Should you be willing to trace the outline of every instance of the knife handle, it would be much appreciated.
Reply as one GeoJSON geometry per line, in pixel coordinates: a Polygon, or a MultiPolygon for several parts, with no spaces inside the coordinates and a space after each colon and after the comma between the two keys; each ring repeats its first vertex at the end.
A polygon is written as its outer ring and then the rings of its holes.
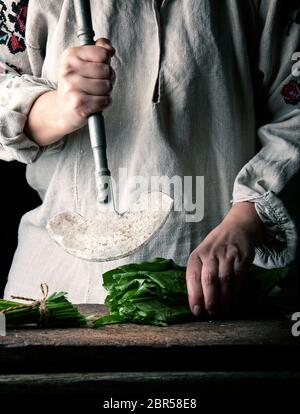
{"type": "MultiPolygon", "coordinates": [[[[108,167],[106,146],[106,138],[104,118],[102,112],[91,114],[88,118],[88,124],[90,140],[94,158],[96,182],[98,193],[98,201],[102,203],[107,203],[109,194],[108,189],[111,174],[108,167]]],[[[90,0],[73,0],[77,24],[78,28],[77,37],[79,40],[80,45],[94,45],[95,43],[94,38],[95,34],[93,29],[91,13],[90,0]]]]}

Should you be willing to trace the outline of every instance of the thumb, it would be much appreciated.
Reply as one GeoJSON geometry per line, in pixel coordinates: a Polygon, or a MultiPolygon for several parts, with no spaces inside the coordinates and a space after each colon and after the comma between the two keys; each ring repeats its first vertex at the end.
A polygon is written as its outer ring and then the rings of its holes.
{"type": "Polygon", "coordinates": [[[104,38],[100,38],[96,40],[95,45],[101,47],[102,47],[110,52],[111,58],[115,53],[116,52],[115,50],[108,39],[104,38]]]}

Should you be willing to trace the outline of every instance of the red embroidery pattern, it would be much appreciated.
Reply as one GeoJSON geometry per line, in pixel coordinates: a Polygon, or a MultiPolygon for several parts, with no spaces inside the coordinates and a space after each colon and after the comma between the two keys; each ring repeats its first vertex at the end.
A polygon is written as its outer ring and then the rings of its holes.
{"type": "Polygon", "coordinates": [[[12,2],[10,10],[3,0],[0,0],[0,45],[6,45],[12,54],[16,54],[22,52],[26,49],[25,42],[25,31],[28,3],[29,0],[21,0],[12,2]]]}
{"type": "Polygon", "coordinates": [[[288,104],[294,105],[298,105],[300,102],[300,83],[297,83],[297,81],[293,80],[286,84],[284,85],[281,91],[281,95],[283,96],[284,101],[288,104]]]}

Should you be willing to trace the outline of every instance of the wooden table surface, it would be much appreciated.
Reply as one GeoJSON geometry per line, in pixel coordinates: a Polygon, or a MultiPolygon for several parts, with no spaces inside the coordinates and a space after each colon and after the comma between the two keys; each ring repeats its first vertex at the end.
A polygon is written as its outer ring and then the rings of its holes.
{"type": "MultiPolygon", "coordinates": [[[[221,383],[223,387],[231,381],[240,387],[246,380],[258,385],[262,381],[278,381],[299,386],[300,376],[299,350],[300,338],[292,337],[290,317],[284,317],[273,319],[255,319],[190,323],[161,327],[127,324],[111,325],[96,329],[81,328],[48,330],[31,328],[9,329],[6,337],[0,337],[0,393],[20,389],[20,384],[30,383],[33,389],[47,385],[47,389],[59,385],[66,390],[90,390],[101,385],[101,390],[113,383],[123,384],[134,379],[138,385],[146,383],[157,384],[162,380],[178,384],[183,380],[205,384],[213,382],[221,383]]],[[[79,305],[80,310],[85,314],[103,313],[104,308],[98,305],[79,305]]]]}

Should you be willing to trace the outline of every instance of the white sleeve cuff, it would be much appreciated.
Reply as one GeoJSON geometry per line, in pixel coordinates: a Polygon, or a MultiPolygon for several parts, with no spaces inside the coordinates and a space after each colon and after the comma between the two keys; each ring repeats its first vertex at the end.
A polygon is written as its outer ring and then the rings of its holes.
{"type": "Polygon", "coordinates": [[[272,247],[263,244],[256,247],[254,262],[253,263],[258,266],[267,269],[284,267],[289,265],[295,260],[297,248],[298,236],[294,220],[292,219],[283,203],[272,191],[267,191],[261,196],[255,196],[241,199],[235,198],[231,201],[234,203],[244,201],[254,202],[256,211],[268,231],[280,242],[280,248],[276,247],[276,250],[272,247]]]}

